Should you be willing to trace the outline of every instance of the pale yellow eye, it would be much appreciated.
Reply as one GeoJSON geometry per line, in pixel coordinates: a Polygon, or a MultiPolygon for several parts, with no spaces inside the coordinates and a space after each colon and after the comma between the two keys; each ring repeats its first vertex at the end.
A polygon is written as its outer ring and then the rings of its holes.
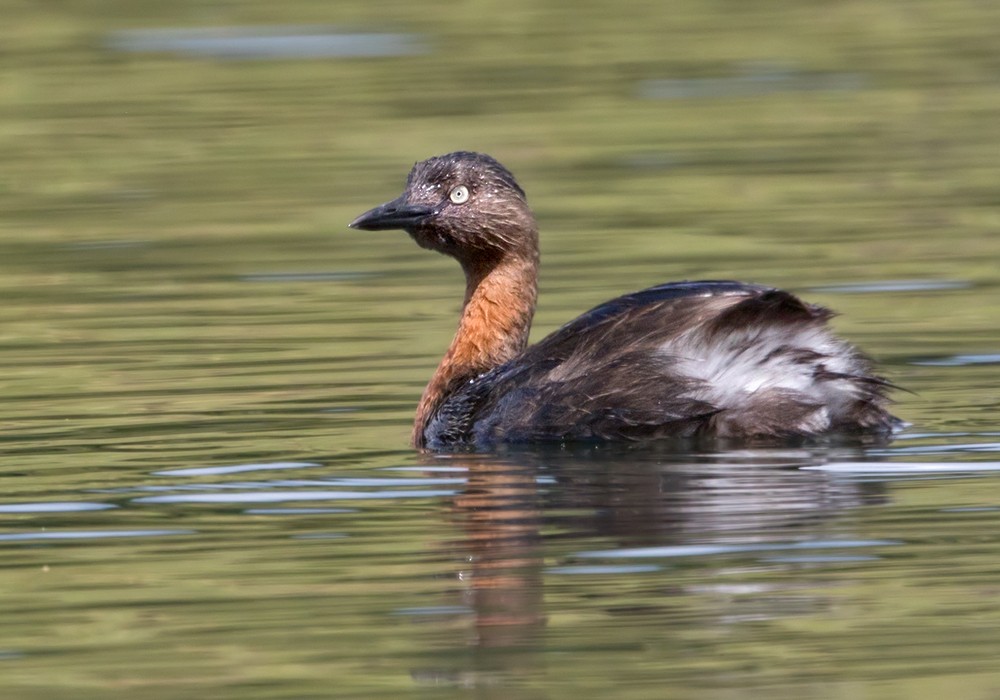
{"type": "Polygon", "coordinates": [[[449,197],[451,201],[456,204],[461,204],[466,202],[469,198],[470,194],[468,188],[465,186],[458,186],[450,191],[449,197]]]}

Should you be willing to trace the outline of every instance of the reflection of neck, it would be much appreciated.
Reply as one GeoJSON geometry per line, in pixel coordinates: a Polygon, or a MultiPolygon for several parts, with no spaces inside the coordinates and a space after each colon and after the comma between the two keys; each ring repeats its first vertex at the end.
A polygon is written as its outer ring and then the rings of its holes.
{"type": "Polygon", "coordinates": [[[414,447],[424,446],[424,430],[443,400],[460,384],[516,357],[526,347],[537,296],[537,254],[509,256],[490,266],[463,265],[466,275],[466,293],[458,329],[445,355],[424,391],[417,410],[412,438],[414,447]]]}
{"type": "MultiPolygon", "coordinates": [[[[468,468],[466,487],[454,497],[455,514],[466,535],[458,555],[468,562],[461,579],[466,588],[464,599],[471,603],[475,617],[475,644],[480,647],[530,649],[544,626],[542,537],[540,531],[542,518],[536,471],[530,467],[505,463],[477,462],[461,459],[454,463],[468,468]]],[[[522,663],[533,656],[516,654],[510,657],[511,662],[522,663]]]]}

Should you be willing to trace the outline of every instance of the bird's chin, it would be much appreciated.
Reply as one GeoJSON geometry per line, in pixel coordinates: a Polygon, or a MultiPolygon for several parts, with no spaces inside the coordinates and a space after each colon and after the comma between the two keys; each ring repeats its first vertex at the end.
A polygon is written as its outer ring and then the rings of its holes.
{"type": "Polygon", "coordinates": [[[448,235],[441,232],[432,230],[430,227],[417,226],[413,227],[409,227],[405,230],[419,246],[426,249],[453,256],[456,250],[455,242],[448,235]]]}

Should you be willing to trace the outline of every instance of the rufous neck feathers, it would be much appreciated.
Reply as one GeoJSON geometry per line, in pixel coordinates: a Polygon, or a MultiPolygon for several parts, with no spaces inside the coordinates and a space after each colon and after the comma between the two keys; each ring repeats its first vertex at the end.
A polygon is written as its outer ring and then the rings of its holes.
{"type": "Polygon", "coordinates": [[[467,288],[459,327],[445,355],[424,391],[418,406],[411,440],[415,447],[423,447],[425,429],[443,400],[461,384],[518,356],[526,347],[537,296],[537,255],[505,259],[490,269],[465,267],[467,288]]]}

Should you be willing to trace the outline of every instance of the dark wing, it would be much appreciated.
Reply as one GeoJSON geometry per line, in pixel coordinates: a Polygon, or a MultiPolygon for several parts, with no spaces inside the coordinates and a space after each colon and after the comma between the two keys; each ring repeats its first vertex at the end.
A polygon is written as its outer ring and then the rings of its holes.
{"type": "Polygon", "coordinates": [[[830,432],[889,434],[900,423],[887,412],[889,383],[873,374],[870,362],[857,349],[833,335],[825,324],[832,314],[824,308],[806,303],[786,292],[756,285],[718,281],[665,284],[614,299],[573,320],[512,361],[467,383],[443,403],[427,431],[429,448],[462,445],[486,446],[501,442],[646,440],[704,435],[742,439],[804,437],[830,432]]]}
{"type": "Polygon", "coordinates": [[[707,281],[686,281],[661,284],[610,300],[581,315],[544,339],[542,343],[547,342],[565,330],[598,326],[602,323],[619,318],[635,309],[652,307],[669,302],[693,297],[698,298],[724,296],[751,297],[769,292],[776,291],[774,288],[735,281],[711,280],[707,281]]]}
{"type": "Polygon", "coordinates": [[[455,392],[440,409],[428,429],[428,445],[433,448],[462,443],[484,445],[502,442],[635,440],[695,434],[719,409],[713,404],[697,397],[690,378],[671,372],[673,358],[661,351],[665,344],[742,302],[777,293],[770,288],[727,281],[667,283],[614,299],[583,314],[539,342],[516,359],[485,374],[455,392]]]}

